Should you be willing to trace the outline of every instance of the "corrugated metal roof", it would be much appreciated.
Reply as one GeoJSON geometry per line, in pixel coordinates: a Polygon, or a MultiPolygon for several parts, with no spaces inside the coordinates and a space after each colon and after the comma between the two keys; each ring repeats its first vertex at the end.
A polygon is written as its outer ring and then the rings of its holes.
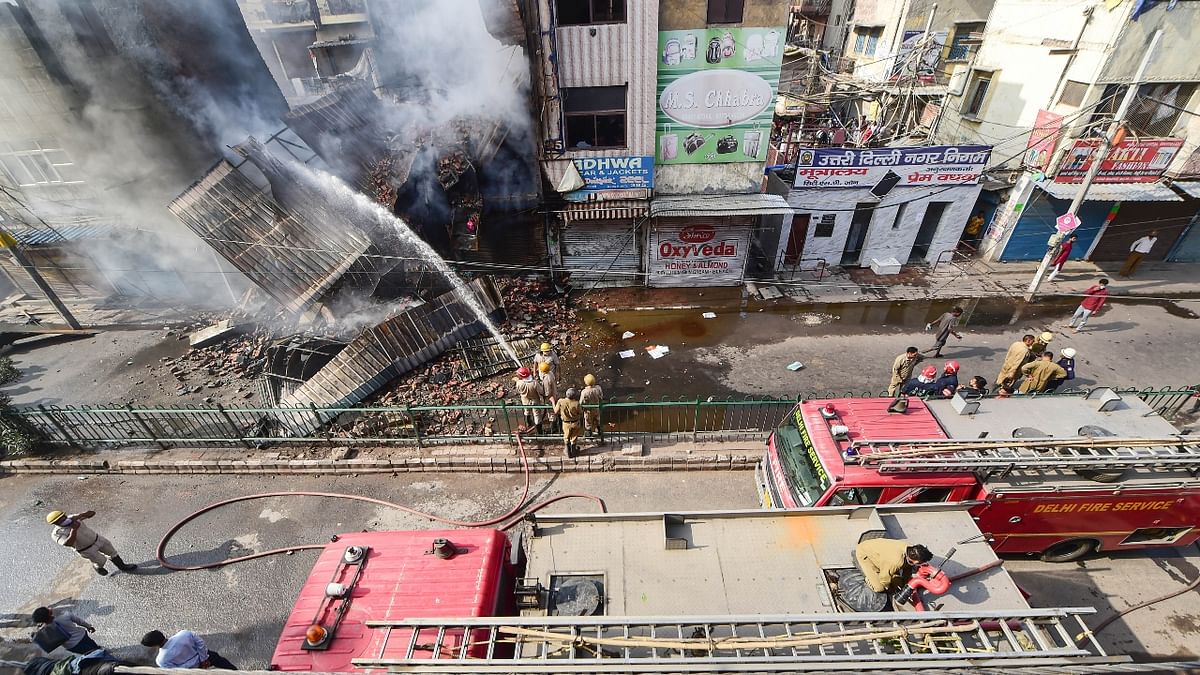
{"type": "Polygon", "coordinates": [[[1191,197],[1200,198],[1200,182],[1190,181],[1183,182],[1177,182],[1173,185],[1183,191],[1191,197]]]}
{"type": "Polygon", "coordinates": [[[623,220],[640,218],[646,214],[648,206],[648,201],[635,199],[623,200],[613,200],[577,203],[568,203],[563,211],[566,221],[595,220],[623,220]]]}
{"type": "MultiPolygon", "coordinates": [[[[366,628],[366,620],[395,620],[417,617],[471,617],[495,614],[499,593],[500,576],[507,540],[503,533],[493,529],[439,531],[401,531],[340,534],[336,543],[328,544],[313,567],[284,626],[271,661],[272,668],[283,671],[356,672],[350,661],[355,657],[377,657],[385,631],[366,628]],[[325,598],[326,587],[331,581],[347,545],[367,546],[371,549],[349,606],[328,650],[303,650],[301,644],[325,598]],[[426,554],[435,538],[448,538],[461,552],[448,560],[426,554]]],[[[407,645],[410,636],[393,633],[384,656],[397,657],[407,645]]],[[[336,582],[348,583],[354,569],[350,567],[336,582]]]]}
{"type": "MultiPolygon", "coordinates": [[[[1085,201],[1137,201],[1141,202],[1158,201],[1183,201],[1183,198],[1161,182],[1153,183],[1128,183],[1094,184],[1090,187],[1085,201]]],[[[1079,188],[1079,184],[1057,183],[1047,180],[1036,185],[1052,197],[1069,200],[1073,199],[1079,188]]]]}
{"type": "MultiPolygon", "coordinates": [[[[94,223],[78,223],[76,224],[53,225],[53,228],[32,226],[28,227],[14,227],[11,231],[14,238],[23,245],[31,246],[60,243],[61,242],[100,238],[114,235],[119,228],[110,224],[94,223]]],[[[132,232],[132,228],[125,228],[132,232]]]]}
{"type": "Polygon", "coordinates": [[[789,214],[795,212],[782,196],[771,194],[749,194],[695,195],[664,196],[653,199],[650,204],[650,217],[679,216],[765,215],[789,214]]]}

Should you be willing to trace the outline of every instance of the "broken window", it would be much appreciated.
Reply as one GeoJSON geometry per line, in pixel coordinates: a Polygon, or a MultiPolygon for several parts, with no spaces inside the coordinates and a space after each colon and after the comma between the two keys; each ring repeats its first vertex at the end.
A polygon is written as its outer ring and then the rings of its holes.
{"type": "Polygon", "coordinates": [[[558,25],[581,25],[599,23],[617,23],[624,22],[626,17],[625,0],[556,0],[556,16],[558,25]]]}
{"type": "MultiPolygon", "coordinates": [[[[1130,131],[1140,137],[1165,137],[1173,134],[1181,116],[1196,90],[1196,83],[1155,83],[1141,85],[1127,116],[1125,124],[1130,131]]],[[[1126,92],[1128,84],[1107,84],[1091,120],[1092,128],[1103,131],[1114,114],[1126,92]]]]}
{"type": "Polygon", "coordinates": [[[978,116],[983,107],[990,85],[993,73],[976,71],[974,75],[974,79],[969,90],[969,103],[964,113],[968,116],[978,116]]]}
{"type": "Polygon", "coordinates": [[[626,125],[626,85],[620,86],[563,88],[563,97],[567,147],[572,149],[625,147],[626,125]]]}
{"type": "Polygon", "coordinates": [[[743,21],[744,5],[744,0],[708,0],[707,11],[707,21],[709,24],[720,23],[740,23],[743,21]]]}

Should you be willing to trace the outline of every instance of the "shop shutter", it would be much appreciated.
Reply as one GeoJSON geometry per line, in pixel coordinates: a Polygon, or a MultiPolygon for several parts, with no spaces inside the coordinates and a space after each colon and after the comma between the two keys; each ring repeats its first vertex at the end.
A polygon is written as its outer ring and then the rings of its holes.
{"type": "Polygon", "coordinates": [[[1174,262],[1200,262],[1200,214],[1196,215],[1189,227],[1180,238],[1174,248],[1170,253],[1168,260],[1174,262]]]}
{"type": "Polygon", "coordinates": [[[1120,209],[1090,255],[1092,261],[1120,261],[1125,259],[1133,242],[1155,229],[1158,233],[1158,240],[1153,249],[1144,257],[1147,261],[1164,260],[1174,244],[1196,214],[1198,203],[1192,200],[1180,202],[1122,202],[1120,209]]]}
{"type": "Polygon", "coordinates": [[[614,222],[610,221],[574,221],[566,227],[563,236],[563,266],[570,271],[572,285],[578,289],[631,286],[641,285],[639,244],[640,236],[633,221],[614,222]]]}

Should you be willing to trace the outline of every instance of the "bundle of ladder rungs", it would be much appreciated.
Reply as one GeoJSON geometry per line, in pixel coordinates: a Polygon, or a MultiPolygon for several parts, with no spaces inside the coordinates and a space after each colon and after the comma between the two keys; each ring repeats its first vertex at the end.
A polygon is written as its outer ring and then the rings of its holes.
{"type": "Polygon", "coordinates": [[[846,455],[846,461],[863,465],[879,463],[894,463],[909,459],[930,460],[927,464],[994,462],[1000,464],[1031,462],[1040,464],[1050,461],[1072,464],[1114,463],[1120,464],[1165,463],[1177,464],[1200,463],[1200,444],[1180,437],[1153,438],[1083,437],[1012,439],[856,441],[846,455]]]}

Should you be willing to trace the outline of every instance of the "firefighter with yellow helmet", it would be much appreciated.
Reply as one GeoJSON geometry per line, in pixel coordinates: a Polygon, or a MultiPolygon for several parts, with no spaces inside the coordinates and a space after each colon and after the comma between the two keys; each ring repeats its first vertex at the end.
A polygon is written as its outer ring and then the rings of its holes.
{"type": "Polygon", "coordinates": [[[131,572],[137,569],[137,565],[126,563],[116,551],[110,541],[87,526],[83,521],[90,519],[96,515],[93,510],[69,515],[62,511],[56,510],[48,514],[46,518],[47,523],[53,526],[52,537],[59,545],[73,549],[80,556],[91,562],[97,574],[104,576],[108,574],[106,564],[110,559],[120,571],[131,572]]]}
{"type": "MultiPolygon", "coordinates": [[[[580,393],[580,403],[586,406],[598,404],[603,400],[603,390],[598,384],[595,376],[590,373],[583,377],[584,386],[580,393]]],[[[599,431],[599,420],[598,409],[584,408],[584,425],[587,436],[596,435],[599,431]]]]}

